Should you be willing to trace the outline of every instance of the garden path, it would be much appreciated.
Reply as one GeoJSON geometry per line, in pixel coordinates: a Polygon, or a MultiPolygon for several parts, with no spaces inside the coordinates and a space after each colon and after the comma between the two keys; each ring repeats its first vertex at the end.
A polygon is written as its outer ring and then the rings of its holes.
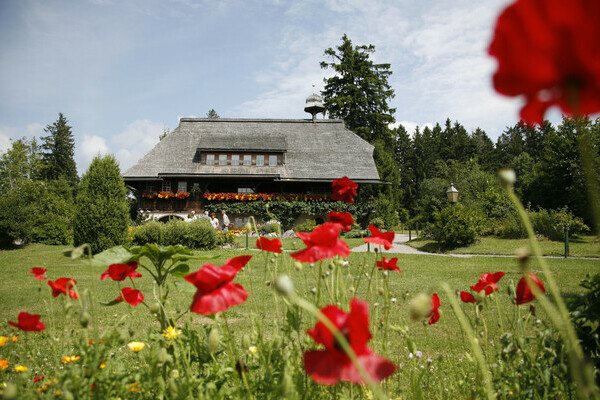
{"type": "MultiPolygon", "coordinates": [[[[461,254],[450,254],[430,253],[419,250],[405,244],[409,239],[409,234],[404,234],[396,233],[393,243],[393,247],[388,250],[383,249],[380,245],[383,253],[408,254],[433,255],[464,258],[469,258],[475,255],[461,254]]],[[[367,252],[369,249],[366,243],[365,244],[352,248],[351,251],[356,252],[367,252]]],[[[370,250],[373,251],[375,245],[371,244],[370,246],[370,250]]],[[[413,239],[417,237],[414,233],[412,236],[413,239]]]]}

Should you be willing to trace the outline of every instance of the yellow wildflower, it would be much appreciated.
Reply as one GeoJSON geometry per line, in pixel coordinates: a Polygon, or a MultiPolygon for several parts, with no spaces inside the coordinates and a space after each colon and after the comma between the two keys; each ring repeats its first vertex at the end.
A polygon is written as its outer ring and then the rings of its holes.
{"type": "Polygon", "coordinates": [[[133,382],[135,383],[131,384],[130,389],[129,387],[129,392],[137,392],[141,390],[142,389],[141,386],[138,386],[137,382],[133,382]]]}
{"type": "Polygon", "coordinates": [[[27,371],[28,369],[28,367],[20,365],[16,365],[18,366],[15,366],[15,371],[21,373],[23,373],[27,371]]]}
{"type": "Polygon", "coordinates": [[[74,356],[63,356],[61,360],[64,363],[69,363],[78,361],[81,357],[80,356],[76,356],[72,355],[74,356]]]}
{"type": "Polygon", "coordinates": [[[105,368],[107,364],[108,363],[104,362],[100,364],[99,367],[101,369],[105,368]]]}
{"type": "Polygon", "coordinates": [[[128,343],[128,347],[129,347],[131,351],[136,352],[136,353],[142,350],[145,346],[146,345],[142,342],[134,342],[136,341],[128,343]]]}
{"type": "Polygon", "coordinates": [[[248,349],[251,354],[255,354],[259,351],[258,350],[256,346],[250,346],[249,349],[248,349]]]}
{"type": "Polygon", "coordinates": [[[13,343],[18,341],[19,339],[19,337],[17,336],[13,336],[12,335],[11,340],[13,343]]]}
{"type": "Polygon", "coordinates": [[[9,365],[9,361],[4,359],[0,359],[0,370],[2,370],[7,369],[9,365]]]}
{"type": "Polygon", "coordinates": [[[179,329],[174,328],[176,327],[170,326],[165,330],[164,329],[162,335],[167,338],[170,339],[175,339],[183,332],[179,329]]]}
{"type": "Polygon", "coordinates": [[[11,339],[8,337],[4,336],[0,336],[0,347],[2,347],[11,339]]]}
{"type": "Polygon", "coordinates": [[[37,390],[40,392],[44,392],[44,393],[48,390],[48,386],[44,384],[40,386],[37,390]]]}

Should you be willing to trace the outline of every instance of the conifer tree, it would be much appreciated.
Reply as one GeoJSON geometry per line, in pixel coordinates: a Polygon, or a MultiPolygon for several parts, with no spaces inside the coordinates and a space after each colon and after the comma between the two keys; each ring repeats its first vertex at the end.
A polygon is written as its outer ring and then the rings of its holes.
{"type": "Polygon", "coordinates": [[[42,177],[47,180],[55,180],[63,177],[72,184],[76,184],[78,179],[74,157],[74,138],[67,120],[61,112],[57,120],[51,125],[47,125],[44,130],[48,135],[41,138],[42,142],[41,146],[42,154],[42,177]]]}

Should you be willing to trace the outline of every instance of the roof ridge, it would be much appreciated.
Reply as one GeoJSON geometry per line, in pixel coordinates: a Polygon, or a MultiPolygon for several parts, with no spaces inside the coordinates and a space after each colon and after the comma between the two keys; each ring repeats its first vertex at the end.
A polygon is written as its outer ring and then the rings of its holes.
{"type": "Polygon", "coordinates": [[[222,122],[236,122],[243,123],[252,122],[275,123],[314,123],[318,124],[325,123],[343,123],[343,119],[319,119],[313,122],[313,119],[264,119],[258,118],[254,119],[250,118],[205,118],[185,117],[181,117],[178,122],[213,122],[217,123],[222,122]]]}

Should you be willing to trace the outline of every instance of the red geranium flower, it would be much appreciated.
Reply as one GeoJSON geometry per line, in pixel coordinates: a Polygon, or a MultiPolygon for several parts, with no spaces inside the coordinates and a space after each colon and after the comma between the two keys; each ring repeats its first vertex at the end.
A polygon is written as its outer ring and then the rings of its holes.
{"type": "Polygon", "coordinates": [[[348,244],[342,240],[338,238],[341,228],[338,223],[327,222],[318,226],[310,233],[296,232],[296,234],[305,244],[307,248],[291,254],[291,257],[299,261],[310,263],[330,258],[338,255],[342,257],[348,257],[350,250],[348,244]]]}
{"type": "Polygon", "coordinates": [[[328,217],[329,221],[333,223],[337,223],[341,225],[341,231],[350,231],[351,227],[354,223],[354,220],[351,214],[347,212],[337,212],[333,211],[328,213],[328,217]]]}
{"type": "Polygon", "coordinates": [[[497,283],[505,274],[504,272],[497,272],[493,274],[491,273],[485,273],[481,275],[479,280],[476,284],[471,286],[471,289],[478,293],[485,289],[486,296],[498,290],[497,283]]]}
{"type": "Polygon", "coordinates": [[[271,240],[265,237],[260,237],[256,242],[256,247],[264,251],[268,251],[276,253],[281,253],[282,242],[277,238],[275,238],[271,240]]]}
{"type": "Polygon", "coordinates": [[[11,321],[8,322],[10,325],[18,328],[24,331],[40,331],[45,330],[46,327],[44,323],[40,322],[40,315],[30,314],[26,312],[20,312],[18,315],[18,323],[11,321]]]}
{"type": "Polygon", "coordinates": [[[472,294],[464,291],[461,291],[460,294],[461,299],[463,302],[470,303],[475,303],[477,300],[472,294]]]}
{"type": "Polygon", "coordinates": [[[141,274],[136,271],[138,265],[136,261],[131,261],[126,264],[114,264],[110,265],[106,271],[101,275],[101,280],[104,280],[110,278],[116,281],[124,281],[127,277],[134,278],[138,278],[142,276],[141,274]]]}
{"type": "Polygon", "coordinates": [[[34,278],[40,280],[44,280],[48,278],[44,275],[47,270],[47,269],[35,267],[36,268],[32,268],[29,272],[33,274],[34,274],[34,278]]]}
{"type": "Polygon", "coordinates": [[[331,199],[336,200],[343,201],[347,203],[354,203],[354,198],[357,194],[358,184],[349,179],[347,176],[345,176],[332,182],[332,192],[331,199]]]}
{"type": "Polygon", "coordinates": [[[115,299],[115,301],[121,301],[125,300],[128,303],[135,307],[136,306],[143,302],[144,298],[143,294],[138,290],[128,287],[126,287],[121,290],[121,296],[115,299]]]}
{"type": "MultiPolygon", "coordinates": [[[[386,359],[374,353],[366,344],[372,338],[369,328],[369,319],[367,303],[352,298],[349,314],[331,304],[320,310],[345,337],[356,354],[359,361],[374,381],[378,382],[392,375],[398,367],[386,359]]],[[[365,383],[347,355],[336,341],[331,331],[321,322],[317,322],[313,329],[306,332],[316,342],[325,346],[325,350],[312,350],[304,353],[304,367],[306,372],[319,384],[333,385],[339,381],[361,384],[365,383]]]]}
{"type": "Polygon", "coordinates": [[[439,307],[441,304],[439,297],[436,292],[431,296],[432,302],[432,307],[431,311],[427,316],[427,317],[431,317],[427,324],[431,325],[437,323],[440,317],[440,314],[439,307]]]}
{"type": "Polygon", "coordinates": [[[400,273],[402,272],[397,265],[398,258],[393,258],[389,260],[384,257],[382,257],[382,261],[378,261],[377,264],[376,264],[379,270],[392,270],[397,271],[400,273]]]}
{"type": "Polygon", "coordinates": [[[200,270],[185,277],[185,280],[193,284],[197,289],[194,299],[190,308],[194,312],[205,315],[211,315],[219,312],[223,312],[233,306],[244,303],[248,296],[247,292],[241,285],[232,283],[237,273],[245,266],[252,256],[240,256],[235,258],[227,260],[225,264],[221,267],[208,263],[203,265],[200,270]]]}
{"type": "Polygon", "coordinates": [[[53,281],[49,280],[48,284],[52,289],[52,296],[57,297],[60,293],[67,295],[67,290],[69,296],[74,299],[78,299],[78,294],[72,289],[73,285],[77,283],[75,279],[63,277],[53,281]]]}
{"type": "Polygon", "coordinates": [[[368,242],[384,246],[386,250],[392,249],[393,240],[395,236],[395,232],[392,231],[383,233],[376,227],[372,225],[369,225],[368,228],[370,230],[372,237],[363,238],[364,242],[368,242]]]}
{"type": "MultiPolygon", "coordinates": [[[[535,295],[531,290],[524,276],[518,283],[516,291],[516,304],[518,305],[526,303],[531,301],[535,299],[535,295]]],[[[529,277],[534,284],[537,285],[541,292],[544,293],[545,291],[545,287],[543,283],[539,280],[535,274],[531,273],[530,272],[529,277]]]]}
{"type": "Polygon", "coordinates": [[[521,110],[521,118],[528,122],[542,123],[545,111],[555,104],[568,114],[592,114],[600,111],[600,54],[598,43],[600,36],[600,2],[585,0],[559,1],[518,0],[503,11],[498,19],[493,39],[488,53],[498,59],[498,68],[493,79],[495,88],[498,92],[510,96],[525,95],[526,104],[521,110]]]}

